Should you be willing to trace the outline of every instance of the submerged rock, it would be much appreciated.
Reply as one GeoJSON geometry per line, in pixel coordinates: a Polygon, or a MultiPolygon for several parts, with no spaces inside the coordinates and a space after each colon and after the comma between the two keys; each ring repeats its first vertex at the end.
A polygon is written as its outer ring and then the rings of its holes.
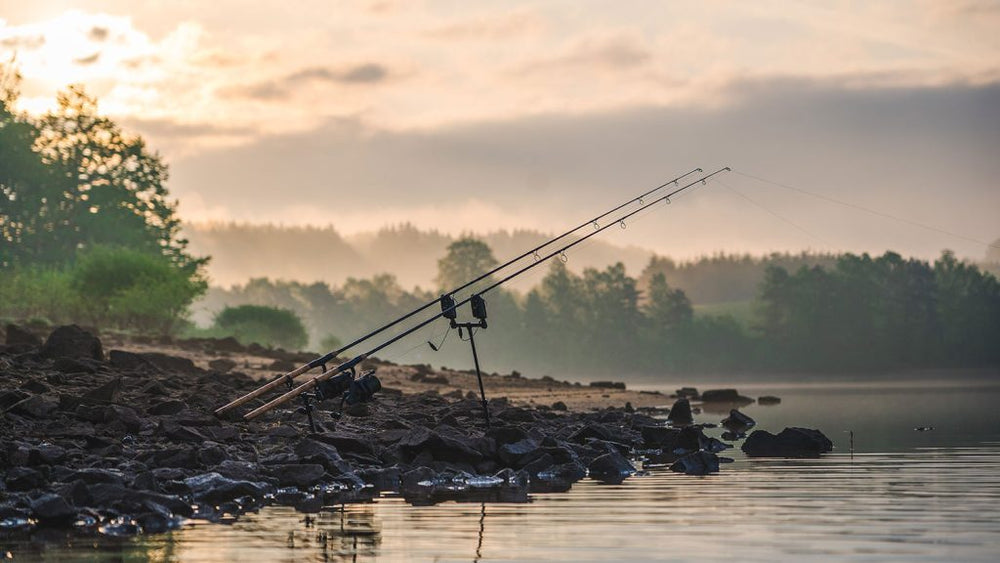
{"type": "Polygon", "coordinates": [[[705,475],[719,472],[719,467],[720,459],[715,453],[704,451],[697,451],[680,458],[670,466],[671,470],[676,472],[683,473],[690,475],[705,475]]]}
{"type": "Polygon", "coordinates": [[[833,449],[833,443],[818,430],[794,427],[790,427],[775,435],[763,430],[757,430],[750,434],[741,448],[749,457],[816,457],[833,449]]]}

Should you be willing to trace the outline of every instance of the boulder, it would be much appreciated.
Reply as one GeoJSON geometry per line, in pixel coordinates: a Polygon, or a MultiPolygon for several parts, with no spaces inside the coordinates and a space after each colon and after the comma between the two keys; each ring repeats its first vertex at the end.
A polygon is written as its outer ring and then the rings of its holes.
{"type": "Polygon", "coordinates": [[[816,457],[833,449],[833,443],[818,430],[794,427],[786,428],[776,435],[763,430],[755,430],[745,441],[741,449],[750,457],[788,457],[793,458],[816,457]]]}
{"type": "Polygon", "coordinates": [[[748,430],[756,425],[756,421],[750,417],[742,413],[736,409],[732,409],[728,417],[721,421],[722,426],[728,430],[738,435],[744,433],[748,430]]]}
{"type": "Polygon", "coordinates": [[[668,421],[676,425],[688,425],[693,423],[693,417],[691,407],[688,398],[679,398],[674,403],[670,410],[668,417],[668,421]]]}
{"type": "Polygon", "coordinates": [[[9,410],[14,413],[40,419],[48,418],[58,409],[59,405],[56,401],[51,400],[42,395],[35,395],[22,400],[11,406],[9,410]]]}
{"type": "Polygon", "coordinates": [[[701,395],[702,402],[707,403],[722,403],[749,404],[755,401],[751,398],[740,395],[736,389],[714,389],[704,391],[701,395]]]}
{"type": "Polygon", "coordinates": [[[613,481],[623,479],[635,473],[635,467],[620,453],[616,450],[596,457],[589,465],[588,469],[590,476],[596,479],[613,481]]]}
{"type": "Polygon", "coordinates": [[[30,508],[33,515],[42,525],[64,525],[72,522],[76,517],[77,513],[77,509],[71,505],[68,501],[58,494],[50,493],[41,496],[31,501],[30,508]]]}
{"type": "Polygon", "coordinates": [[[101,342],[97,337],[76,325],[69,325],[56,328],[49,336],[42,347],[41,356],[54,359],[62,357],[73,358],[86,358],[103,361],[103,350],[101,342]]]}
{"type": "Polygon", "coordinates": [[[5,342],[7,346],[18,347],[24,347],[37,348],[43,345],[40,337],[14,324],[6,324],[6,335],[5,342]]]}

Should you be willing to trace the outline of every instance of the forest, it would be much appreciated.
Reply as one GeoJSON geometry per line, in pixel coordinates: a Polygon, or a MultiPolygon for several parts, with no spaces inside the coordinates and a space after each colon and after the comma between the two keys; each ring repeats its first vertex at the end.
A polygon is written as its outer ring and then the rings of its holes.
{"type": "MultiPolygon", "coordinates": [[[[185,336],[232,334],[273,346],[306,347],[322,353],[406,313],[494,267],[499,256],[511,256],[542,241],[547,235],[531,232],[497,233],[485,238],[422,233],[407,224],[345,241],[333,228],[305,227],[230,226],[217,229],[213,244],[190,245],[166,186],[169,166],[139,138],[97,112],[97,100],[76,86],[59,95],[58,108],[38,118],[16,111],[17,75],[5,71],[0,101],[0,319],[40,326],[72,322],[125,333],[185,336]],[[288,276],[248,272],[243,283],[209,287],[209,256],[272,264],[288,276]],[[293,282],[294,275],[332,250],[365,266],[354,272],[338,266],[337,281],[293,282]],[[388,263],[417,270],[427,289],[401,282],[388,263]],[[283,248],[303,245],[306,261],[282,260],[283,248]],[[276,241],[269,250],[255,241],[276,241]]],[[[865,372],[947,367],[1000,367],[1000,284],[991,272],[945,251],[934,262],[885,254],[776,254],[758,257],[721,254],[680,262],[643,251],[596,244],[566,263],[555,259],[515,284],[488,292],[489,329],[477,338],[487,370],[558,374],[701,372],[865,372]],[[635,278],[627,272],[645,261],[645,265],[635,278]]],[[[469,367],[470,352],[441,320],[386,351],[385,358],[401,362],[469,367]]],[[[995,242],[986,256],[1000,263],[995,242]]]]}

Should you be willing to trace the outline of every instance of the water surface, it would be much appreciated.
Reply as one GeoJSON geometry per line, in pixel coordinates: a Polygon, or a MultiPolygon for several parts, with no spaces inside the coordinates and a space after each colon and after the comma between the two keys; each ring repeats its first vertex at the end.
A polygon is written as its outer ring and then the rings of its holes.
{"type": "MultiPolygon", "coordinates": [[[[789,424],[819,428],[835,442],[835,452],[813,460],[747,459],[737,450],[728,451],[735,460],[716,475],[695,478],[656,468],[616,486],[581,480],[567,493],[533,494],[528,504],[445,503],[434,506],[410,507],[398,496],[386,495],[369,504],[337,506],[319,514],[305,515],[288,508],[272,507],[228,525],[191,522],[174,533],[121,540],[24,541],[4,546],[17,559],[75,560],[105,558],[172,560],[364,561],[375,560],[463,561],[530,560],[825,560],[999,560],[1000,549],[1000,386],[983,380],[958,382],[891,383],[876,385],[766,384],[740,385],[741,392],[753,396],[768,394],[782,396],[781,405],[744,407],[762,428],[777,432],[789,424]]],[[[725,413],[702,412],[699,421],[719,421],[725,413]]]]}

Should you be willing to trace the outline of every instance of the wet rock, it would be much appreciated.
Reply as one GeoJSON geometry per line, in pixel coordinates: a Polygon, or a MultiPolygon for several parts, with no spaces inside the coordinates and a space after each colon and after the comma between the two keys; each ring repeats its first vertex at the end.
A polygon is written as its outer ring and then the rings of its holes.
{"type": "Polygon", "coordinates": [[[100,340],[92,334],[76,325],[68,325],[56,328],[49,336],[42,347],[40,352],[43,357],[54,358],[66,357],[71,358],[89,358],[94,360],[103,361],[103,350],[100,340]]]}
{"type": "Polygon", "coordinates": [[[87,488],[93,506],[114,508],[122,512],[135,513],[147,511],[151,503],[164,507],[172,513],[181,516],[190,516],[192,512],[191,504],[176,496],[148,491],[133,490],[117,484],[109,483],[100,483],[92,485],[87,488]]]}
{"type": "Polygon", "coordinates": [[[682,457],[672,464],[669,468],[673,471],[690,475],[705,475],[719,472],[719,458],[715,453],[704,451],[697,451],[682,457]]]}
{"type": "Polygon", "coordinates": [[[500,460],[508,466],[516,468],[522,467],[526,461],[535,456],[539,450],[539,444],[533,439],[529,437],[512,443],[506,443],[499,446],[497,454],[500,460]]]}
{"type": "Polygon", "coordinates": [[[147,413],[151,415],[174,415],[179,413],[188,408],[187,404],[183,401],[175,399],[162,401],[157,403],[148,409],[147,413]]]}
{"type": "Polygon", "coordinates": [[[7,489],[11,491],[27,491],[41,487],[46,483],[45,476],[40,472],[34,469],[26,467],[13,467],[7,471],[5,482],[7,489]]]}
{"type": "Polygon", "coordinates": [[[722,426],[724,427],[732,433],[738,435],[742,435],[748,430],[756,425],[756,421],[750,417],[742,413],[736,409],[732,409],[728,417],[721,421],[722,426]]]}
{"type": "Polygon", "coordinates": [[[261,467],[256,463],[248,461],[242,461],[229,459],[221,462],[213,468],[215,472],[227,478],[239,481],[253,481],[257,479],[262,472],[261,467]]]}
{"type": "Polygon", "coordinates": [[[32,515],[43,525],[63,525],[72,522],[75,518],[78,510],[74,507],[62,497],[53,493],[47,493],[30,502],[30,507],[32,515]]]}
{"type": "Polygon", "coordinates": [[[57,445],[43,442],[30,449],[27,463],[34,466],[39,465],[53,465],[61,462],[66,458],[67,454],[66,449],[57,445]]]}
{"type": "Polygon", "coordinates": [[[690,387],[683,387],[676,390],[675,394],[677,398],[686,398],[690,400],[699,400],[699,394],[696,388],[690,387]]]}
{"type": "Polygon", "coordinates": [[[397,490],[400,486],[402,473],[398,466],[393,466],[388,468],[376,467],[361,470],[357,472],[358,477],[366,483],[371,485],[380,491],[387,490],[397,490]]]}
{"type": "Polygon", "coordinates": [[[322,479],[326,472],[324,466],[319,464],[304,463],[302,464],[280,464],[268,466],[267,469],[270,475],[278,480],[280,485],[285,486],[293,486],[302,488],[306,488],[314,485],[322,479]]]}
{"type": "Polygon", "coordinates": [[[400,487],[400,492],[411,491],[419,488],[419,483],[433,479],[437,474],[434,470],[427,467],[421,466],[401,474],[400,487]]]}
{"type": "Polygon", "coordinates": [[[676,425],[688,425],[693,423],[693,419],[692,412],[689,400],[686,398],[678,398],[671,408],[668,417],[668,421],[676,425]]]}
{"type": "Polygon", "coordinates": [[[58,403],[49,399],[42,395],[35,395],[22,400],[10,407],[10,412],[32,417],[38,419],[45,419],[50,417],[59,407],[58,403]]]}
{"type": "Polygon", "coordinates": [[[755,401],[751,398],[740,395],[736,389],[715,389],[704,391],[701,395],[702,402],[707,403],[722,403],[749,404],[755,401]]]}
{"type": "Polygon", "coordinates": [[[568,440],[575,443],[582,444],[586,443],[588,439],[611,440],[614,438],[614,433],[605,425],[597,423],[592,423],[586,425],[575,431],[569,436],[568,440]]]}
{"type": "Polygon", "coordinates": [[[623,479],[636,472],[635,467],[621,454],[616,450],[597,457],[589,464],[588,469],[590,476],[596,479],[613,481],[623,479]]]}
{"type": "Polygon", "coordinates": [[[450,462],[465,462],[475,464],[483,459],[483,455],[469,444],[467,440],[462,440],[442,435],[422,427],[411,430],[396,444],[404,453],[413,458],[422,453],[426,453],[434,460],[450,462]]]}
{"type": "Polygon", "coordinates": [[[766,406],[776,405],[781,403],[781,398],[774,396],[762,396],[757,399],[759,405],[766,406]]]}
{"type": "Polygon", "coordinates": [[[832,442],[818,430],[792,427],[783,429],[777,436],[761,429],[752,432],[743,444],[742,449],[749,457],[816,457],[833,449],[832,442]]]}
{"type": "Polygon", "coordinates": [[[273,489],[265,483],[231,479],[214,472],[194,476],[184,479],[183,483],[196,501],[217,504],[247,496],[257,499],[261,498],[273,489]]]}
{"type": "Polygon", "coordinates": [[[40,337],[14,324],[7,324],[5,342],[7,346],[35,348],[42,346],[42,341],[40,337]]]}

